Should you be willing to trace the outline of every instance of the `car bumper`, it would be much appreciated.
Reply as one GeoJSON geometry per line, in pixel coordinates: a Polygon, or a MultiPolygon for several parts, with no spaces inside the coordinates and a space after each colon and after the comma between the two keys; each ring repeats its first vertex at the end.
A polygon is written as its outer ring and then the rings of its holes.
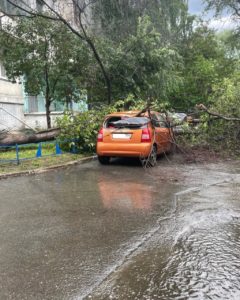
{"type": "Polygon", "coordinates": [[[133,144],[135,143],[129,144],[122,144],[114,145],[111,143],[98,142],[97,145],[97,155],[102,156],[123,157],[144,157],[148,156],[151,150],[152,145],[149,143],[133,144]]]}

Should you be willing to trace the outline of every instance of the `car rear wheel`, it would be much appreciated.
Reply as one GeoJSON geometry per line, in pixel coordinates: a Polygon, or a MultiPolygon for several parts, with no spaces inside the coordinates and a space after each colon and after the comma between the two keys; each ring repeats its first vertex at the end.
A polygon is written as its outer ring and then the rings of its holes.
{"type": "Polygon", "coordinates": [[[105,165],[109,164],[110,160],[110,157],[106,156],[98,156],[98,160],[101,164],[105,165]]]}
{"type": "Polygon", "coordinates": [[[157,163],[157,149],[156,145],[153,145],[151,152],[149,156],[149,163],[152,167],[156,165],[157,163]]]}
{"type": "Polygon", "coordinates": [[[173,140],[172,139],[169,151],[170,154],[172,154],[176,152],[176,147],[177,149],[175,141],[173,140]]]}

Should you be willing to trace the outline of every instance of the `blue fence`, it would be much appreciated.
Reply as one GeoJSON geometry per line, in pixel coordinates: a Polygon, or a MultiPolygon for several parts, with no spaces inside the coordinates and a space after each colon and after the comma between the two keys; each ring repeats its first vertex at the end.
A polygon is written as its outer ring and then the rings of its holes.
{"type": "Polygon", "coordinates": [[[20,164],[21,161],[35,159],[43,157],[60,155],[64,153],[70,153],[74,154],[78,152],[75,143],[77,141],[65,141],[61,142],[57,141],[53,141],[49,142],[45,142],[26,144],[16,144],[12,146],[3,146],[5,145],[0,146],[0,163],[13,163],[20,164]],[[62,149],[63,144],[64,146],[65,144],[64,151],[62,149]],[[65,151],[67,147],[69,150],[65,151]]]}

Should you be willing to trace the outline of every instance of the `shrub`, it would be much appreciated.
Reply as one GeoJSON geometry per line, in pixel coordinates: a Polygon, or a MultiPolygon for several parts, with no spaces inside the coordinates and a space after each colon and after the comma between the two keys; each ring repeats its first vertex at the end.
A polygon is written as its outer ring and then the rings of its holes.
{"type": "Polygon", "coordinates": [[[92,153],[95,151],[96,139],[98,131],[103,121],[104,117],[111,109],[103,109],[98,110],[94,109],[74,115],[69,112],[65,112],[64,116],[57,119],[57,125],[61,128],[61,132],[59,138],[61,142],[66,142],[69,147],[74,147],[78,152],[92,153]]]}

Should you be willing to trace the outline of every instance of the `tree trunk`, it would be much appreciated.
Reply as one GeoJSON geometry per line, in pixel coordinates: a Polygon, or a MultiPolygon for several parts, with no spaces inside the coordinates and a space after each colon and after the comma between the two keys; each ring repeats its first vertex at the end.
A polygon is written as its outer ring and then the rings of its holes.
{"type": "Polygon", "coordinates": [[[13,134],[5,134],[1,136],[0,137],[0,146],[9,146],[18,144],[22,144],[35,143],[40,142],[53,140],[59,135],[60,131],[59,127],[55,129],[52,129],[48,131],[43,131],[35,134],[29,135],[19,134],[19,133],[15,135],[13,134]]]}
{"type": "Polygon", "coordinates": [[[102,61],[95,45],[92,39],[90,39],[86,31],[82,22],[82,12],[79,6],[78,5],[79,11],[79,23],[83,33],[85,40],[89,46],[92,51],[95,58],[100,68],[104,78],[107,88],[107,97],[108,105],[110,105],[112,100],[112,89],[110,76],[108,74],[102,61]]]}
{"type": "MultiPolygon", "coordinates": [[[[45,104],[46,112],[47,128],[50,129],[51,127],[51,119],[50,112],[51,114],[50,107],[51,103],[50,92],[49,81],[48,68],[46,64],[45,66],[45,78],[46,86],[45,95],[45,99],[46,103],[45,104]]],[[[47,61],[47,56],[46,59],[47,61]]]]}
{"type": "Polygon", "coordinates": [[[50,113],[51,113],[50,109],[51,101],[47,96],[46,94],[46,105],[45,103],[46,112],[47,128],[50,129],[51,127],[51,118],[50,113]]]}

